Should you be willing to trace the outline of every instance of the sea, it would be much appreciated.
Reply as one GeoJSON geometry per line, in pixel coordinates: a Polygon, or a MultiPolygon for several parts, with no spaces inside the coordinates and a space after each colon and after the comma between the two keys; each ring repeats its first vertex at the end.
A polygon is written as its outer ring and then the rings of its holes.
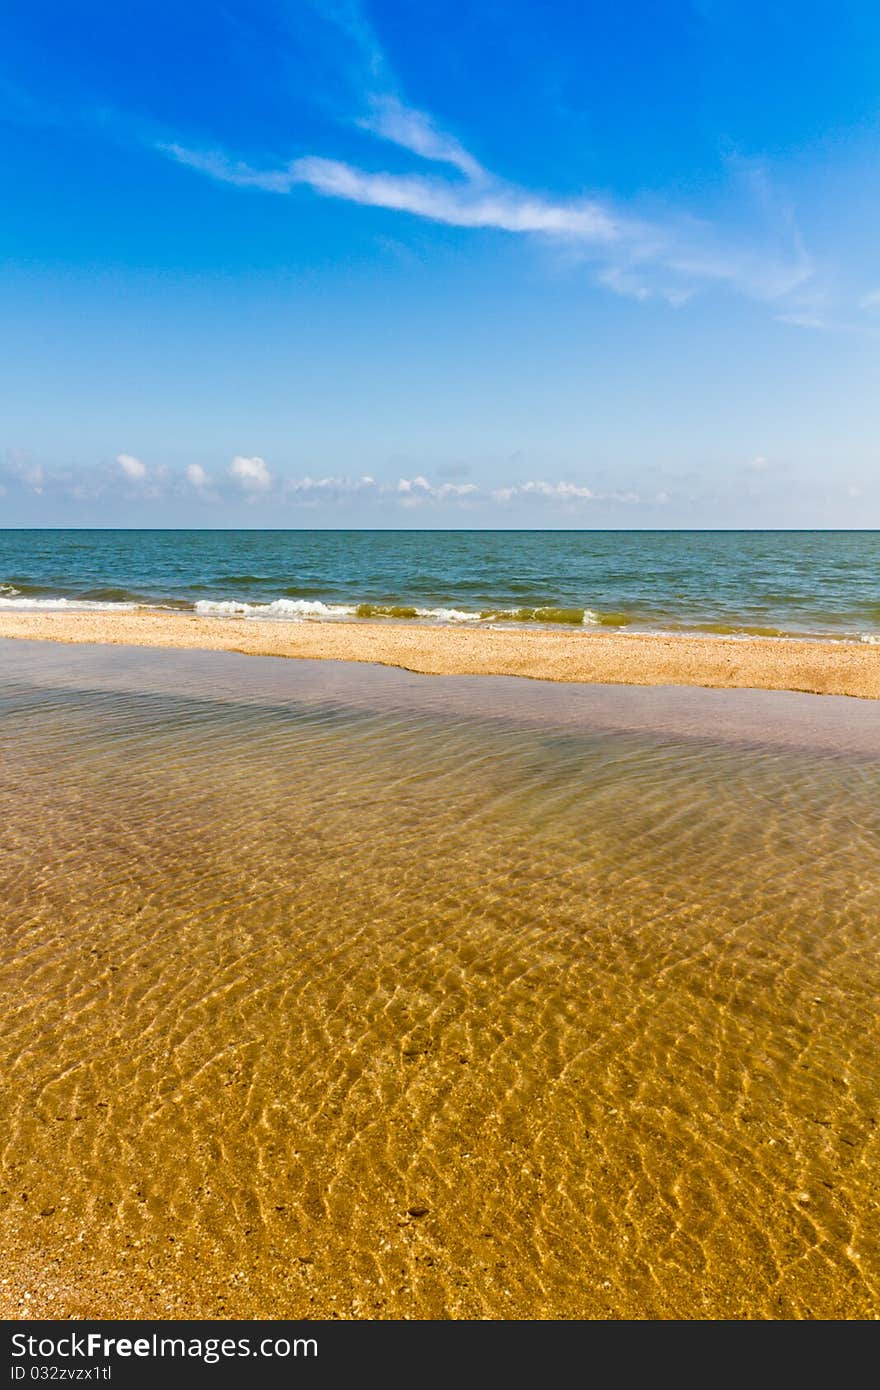
{"type": "Polygon", "coordinates": [[[572,628],[776,637],[797,636],[880,643],[880,531],[632,531],[100,530],[0,530],[0,610],[122,610],[138,605],[257,620],[361,620],[498,626],[562,624],[572,628]]]}

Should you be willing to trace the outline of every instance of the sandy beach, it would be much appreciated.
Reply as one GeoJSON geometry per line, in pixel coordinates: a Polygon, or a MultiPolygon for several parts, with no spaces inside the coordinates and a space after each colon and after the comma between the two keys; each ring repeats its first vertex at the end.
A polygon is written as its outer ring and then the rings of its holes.
{"type": "Polygon", "coordinates": [[[262,622],[140,610],[127,613],[0,613],[0,637],[73,643],[117,644],[147,647],[230,651],[244,654],[375,663],[427,674],[460,675],[491,674],[570,682],[747,688],[880,698],[880,647],[857,643],[784,639],[665,636],[578,631],[484,629],[360,622],[262,622]]]}

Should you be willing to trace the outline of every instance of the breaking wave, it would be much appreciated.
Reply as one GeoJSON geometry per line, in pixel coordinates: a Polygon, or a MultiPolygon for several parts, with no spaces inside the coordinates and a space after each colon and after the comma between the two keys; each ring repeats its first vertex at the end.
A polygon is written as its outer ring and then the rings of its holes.
{"type": "Polygon", "coordinates": [[[278,599],[265,604],[255,604],[233,600],[198,600],[195,605],[195,613],[205,616],[239,617],[273,619],[317,619],[340,618],[354,616],[356,612],[355,606],[340,604],[328,604],[315,600],[278,599]]]}
{"type": "Polygon", "coordinates": [[[419,620],[444,624],[473,623],[520,623],[590,625],[604,621],[589,609],[552,607],[468,610],[444,606],[426,607],[404,604],[364,602],[353,604],[328,604],[319,600],[289,599],[284,598],[265,603],[251,603],[235,600],[198,600],[194,606],[196,614],[215,617],[241,617],[250,619],[325,620],[352,618],[370,619],[419,620]]]}
{"type": "Polygon", "coordinates": [[[18,597],[0,596],[0,610],[11,611],[59,612],[102,611],[129,611],[141,606],[135,602],[101,601],[82,599],[32,597],[18,597]]]}

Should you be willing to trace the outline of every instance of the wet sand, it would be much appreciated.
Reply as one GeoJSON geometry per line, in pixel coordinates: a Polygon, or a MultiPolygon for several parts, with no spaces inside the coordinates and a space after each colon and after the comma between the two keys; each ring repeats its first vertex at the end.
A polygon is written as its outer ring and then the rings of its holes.
{"type": "Polygon", "coordinates": [[[130,613],[0,613],[0,637],[75,643],[91,643],[227,651],[255,655],[368,662],[426,674],[455,675],[507,675],[562,682],[692,686],[796,691],[880,699],[880,647],[857,643],[786,639],[665,636],[577,631],[475,629],[361,622],[262,622],[136,610],[130,613]]]}

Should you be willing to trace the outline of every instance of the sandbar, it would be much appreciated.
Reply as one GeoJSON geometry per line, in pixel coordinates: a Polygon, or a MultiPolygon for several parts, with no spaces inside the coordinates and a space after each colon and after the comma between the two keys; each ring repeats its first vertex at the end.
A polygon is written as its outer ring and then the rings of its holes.
{"type": "Polygon", "coordinates": [[[792,691],[880,699],[880,647],[858,642],[606,632],[493,629],[361,621],[265,621],[205,617],[189,613],[137,610],[129,612],[0,613],[0,637],[60,642],[226,651],[252,655],[374,663],[426,674],[449,675],[507,675],[562,682],[692,686],[792,691]]]}

